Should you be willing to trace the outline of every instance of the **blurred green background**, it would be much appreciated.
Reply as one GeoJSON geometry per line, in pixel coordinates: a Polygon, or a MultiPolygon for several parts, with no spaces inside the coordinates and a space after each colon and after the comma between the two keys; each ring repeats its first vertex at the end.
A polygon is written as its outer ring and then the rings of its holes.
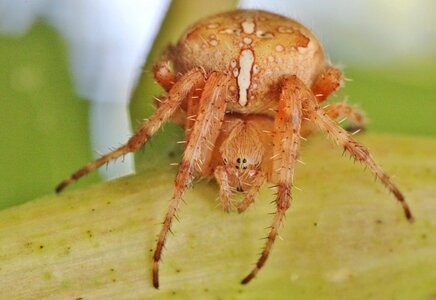
{"type": "MultiPolygon", "coordinates": [[[[92,159],[88,128],[88,102],[76,96],[67,60],[67,49],[61,36],[54,29],[40,21],[23,37],[0,36],[0,161],[0,209],[28,201],[39,196],[52,193],[55,185],[76,169],[92,159]]],[[[425,136],[433,139],[436,135],[436,54],[425,57],[406,57],[394,63],[371,67],[346,65],[345,76],[352,79],[340,93],[329,101],[340,101],[347,97],[350,103],[357,104],[367,113],[369,120],[368,131],[425,136]]],[[[235,6],[235,1],[228,0],[217,3],[194,0],[188,2],[179,0],[173,2],[156,43],[147,62],[131,103],[133,127],[152,112],[152,97],[163,91],[153,82],[150,70],[153,63],[168,43],[175,42],[186,26],[199,18],[214,12],[230,9],[235,6]]],[[[136,158],[142,168],[159,168],[171,161],[177,161],[182,149],[176,143],[182,135],[182,130],[169,123],[136,158]]],[[[94,172],[72,187],[76,188],[100,180],[98,174],[94,172]]],[[[333,53],[329,53],[333,62],[341,60],[333,53]]]]}

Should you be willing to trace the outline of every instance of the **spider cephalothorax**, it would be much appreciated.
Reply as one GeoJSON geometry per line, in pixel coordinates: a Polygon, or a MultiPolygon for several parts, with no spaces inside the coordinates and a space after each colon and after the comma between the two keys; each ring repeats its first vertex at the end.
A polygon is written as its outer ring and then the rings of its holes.
{"type": "Polygon", "coordinates": [[[234,192],[245,192],[245,197],[237,206],[238,212],[243,212],[254,202],[256,194],[266,180],[277,187],[276,212],[264,249],[255,267],[241,283],[247,283],[253,278],[266,262],[287,210],[290,205],[295,163],[297,162],[301,139],[308,135],[317,127],[326,134],[339,146],[368,167],[371,171],[394,195],[401,204],[408,220],[413,221],[412,214],[400,191],[376,163],[363,145],[354,140],[350,134],[339,126],[336,120],[346,117],[355,127],[362,127],[364,120],[363,114],[345,103],[334,104],[321,108],[319,104],[342,85],[342,72],[328,63],[316,38],[305,26],[285,17],[257,10],[240,10],[209,17],[195,24],[182,36],[177,45],[168,49],[153,69],[156,80],[169,94],[157,98],[157,111],[146,120],[126,144],[94,161],[76,172],[57,187],[58,192],[70,183],[96,168],[127,153],[135,151],[143,146],[165,121],[172,120],[185,128],[186,147],[176,179],[174,192],[158,238],[153,265],[153,283],[156,289],[159,285],[158,275],[159,263],[166,238],[183,195],[195,176],[215,177],[220,185],[220,203],[227,212],[233,208],[231,197],[234,192]]]}

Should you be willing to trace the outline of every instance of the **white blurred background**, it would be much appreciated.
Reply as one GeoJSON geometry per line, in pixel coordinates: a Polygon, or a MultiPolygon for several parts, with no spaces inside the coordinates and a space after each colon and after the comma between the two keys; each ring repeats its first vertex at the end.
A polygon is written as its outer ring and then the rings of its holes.
{"type": "MultiPolygon", "coordinates": [[[[146,58],[152,46],[170,2],[169,0],[150,1],[145,0],[10,0],[0,0],[0,31],[4,34],[24,35],[37,19],[42,18],[61,33],[68,45],[71,69],[77,92],[82,97],[92,102],[90,114],[90,127],[92,142],[96,157],[112,148],[124,143],[131,134],[131,125],[128,107],[129,100],[146,58]]],[[[107,168],[100,168],[103,175],[109,179],[128,174],[134,171],[133,155],[126,155],[123,160],[109,164],[107,168]]]]}
{"type": "Polygon", "coordinates": [[[331,0],[327,1],[313,0],[241,0],[240,5],[245,8],[256,8],[268,10],[291,17],[301,22],[313,30],[321,40],[328,53],[334,53],[335,57],[340,58],[343,63],[355,65],[375,65],[391,63],[401,58],[434,54],[436,50],[436,29],[434,22],[436,15],[436,1],[428,0],[331,0]]]}

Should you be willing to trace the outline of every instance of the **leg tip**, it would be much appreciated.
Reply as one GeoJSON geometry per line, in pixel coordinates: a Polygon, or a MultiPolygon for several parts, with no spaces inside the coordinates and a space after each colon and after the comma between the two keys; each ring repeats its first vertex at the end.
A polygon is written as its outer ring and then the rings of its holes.
{"type": "Polygon", "coordinates": [[[247,284],[254,278],[255,274],[251,273],[249,275],[244,278],[241,282],[241,284],[245,285],[247,284]]]}
{"type": "Polygon", "coordinates": [[[56,185],[55,192],[57,194],[58,194],[65,188],[65,184],[63,183],[59,184],[57,187],[56,185]]]}
{"type": "Polygon", "coordinates": [[[159,280],[157,276],[153,276],[153,286],[155,289],[159,289],[159,280]]]}
{"type": "Polygon", "coordinates": [[[159,276],[158,261],[154,261],[153,266],[153,271],[152,275],[153,281],[153,286],[155,289],[159,289],[159,276]]]}
{"type": "Polygon", "coordinates": [[[415,222],[415,218],[411,215],[409,216],[407,216],[407,221],[411,224],[413,224],[415,222]]]}
{"type": "Polygon", "coordinates": [[[245,213],[244,212],[248,209],[245,207],[241,207],[243,208],[238,208],[237,211],[239,214],[245,213]]]}
{"type": "Polygon", "coordinates": [[[415,219],[408,205],[404,202],[402,202],[403,206],[404,213],[406,218],[408,222],[412,224],[413,222],[414,224],[415,219]]]}

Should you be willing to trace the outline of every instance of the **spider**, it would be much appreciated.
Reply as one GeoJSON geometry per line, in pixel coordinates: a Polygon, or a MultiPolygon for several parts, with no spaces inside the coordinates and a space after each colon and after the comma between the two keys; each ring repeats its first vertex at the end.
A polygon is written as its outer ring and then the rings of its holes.
{"type": "Polygon", "coordinates": [[[257,193],[265,181],[274,184],[277,189],[275,214],[262,252],[253,270],[242,280],[242,285],[250,282],[264,265],[268,257],[290,204],[295,165],[298,160],[300,141],[318,128],[353,157],[367,166],[376,177],[390,190],[401,205],[408,221],[413,222],[413,216],[401,192],[370,155],[368,149],[353,138],[350,134],[335,121],[347,117],[354,126],[363,127],[365,115],[346,103],[333,104],[323,108],[319,105],[342,85],[343,79],[341,71],[330,64],[314,34],[304,26],[286,17],[258,10],[237,10],[211,16],[196,23],[183,34],[176,45],[168,48],[153,68],[154,79],[166,90],[167,94],[156,98],[157,109],[150,118],[144,121],[136,133],[122,146],[83,167],[57,186],[57,192],[89,172],[117,158],[140,149],[165,122],[171,120],[185,128],[185,149],[175,181],[175,188],[157,242],[153,258],[153,286],[159,288],[159,264],[166,239],[182,197],[193,181],[194,176],[215,177],[220,187],[219,197],[221,205],[226,212],[235,209],[241,214],[254,202],[257,193]],[[231,198],[234,192],[245,192],[244,199],[234,208],[231,198]]]}

